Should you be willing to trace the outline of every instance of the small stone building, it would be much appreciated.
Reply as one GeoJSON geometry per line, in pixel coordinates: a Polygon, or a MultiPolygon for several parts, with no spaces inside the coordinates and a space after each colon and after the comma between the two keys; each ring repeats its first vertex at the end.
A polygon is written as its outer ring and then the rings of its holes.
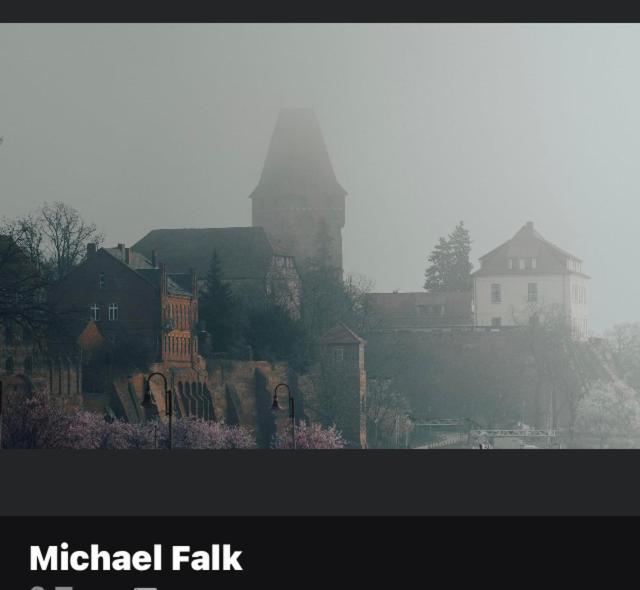
{"type": "Polygon", "coordinates": [[[329,402],[337,418],[336,425],[352,447],[367,448],[366,417],[366,384],[365,351],[366,341],[359,336],[343,323],[339,323],[324,334],[319,341],[321,349],[320,374],[320,382],[315,386],[317,396],[330,395],[329,402]]]}

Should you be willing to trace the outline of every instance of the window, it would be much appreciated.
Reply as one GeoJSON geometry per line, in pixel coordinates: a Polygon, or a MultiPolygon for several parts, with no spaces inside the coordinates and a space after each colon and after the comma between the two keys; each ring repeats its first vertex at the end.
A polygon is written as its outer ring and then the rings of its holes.
{"type": "Polygon", "coordinates": [[[495,328],[501,327],[501,317],[493,317],[491,321],[491,326],[495,328]]]}
{"type": "Polygon", "coordinates": [[[532,259],[531,257],[531,267],[532,269],[536,269],[537,265],[537,260],[534,256],[532,259]]]}
{"type": "Polygon", "coordinates": [[[27,356],[24,360],[24,368],[25,372],[27,375],[31,375],[33,370],[33,361],[31,356],[27,356]]]}
{"type": "Polygon", "coordinates": [[[337,362],[343,362],[344,360],[344,351],[343,347],[338,347],[334,349],[334,360],[337,362]]]}
{"type": "Polygon", "coordinates": [[[537,283],[528,283],[528,302],[537,302],[538,298],[538,294],[537,283]]]}
{"type": "Polygon", "coordinates": [[[112,303],[110,304],[109,305],[108,311],[109,317],[109,321],[114,321],[119,319],[119,308],[117,303],[112,303]]]}
{"type": "Polygon", "coordinates": [[[105,275],[104,273],[100,273],[99,276],[99,289],[104,289],[106,284],[105,275]]]}
{"type": "Polygon", "coordinates": [[[508,267],[510,270],[514,268],[514,263],[513,258],[509,258],[508,263],[508,267]]]}
{"type": "Polygon", "coordinates": [[[491,302],[494,303],[501,303],[501,284],[497,284],[493,283],[495,284],[491,284],[491,302]]]}
{"type": "Polygon", "coordinates": [[[94,321],[100,321],[100,308],[97,303],[94,303],[89,307],[90,311],[90,319],[94,321]]]}
{"type": "Polygon", "coordinates": [[[5,368],[6,372],[11,373],[14,371],[14,360],[12,356],[8,356],[6,359],[5,364],[5,368]]]}
{"type": "Polygon", "coordinates": [[[525,260],[524,258],[520,258],[519,261],[519,266],[520,270],[524,270],[525,268],[525,260]]]}

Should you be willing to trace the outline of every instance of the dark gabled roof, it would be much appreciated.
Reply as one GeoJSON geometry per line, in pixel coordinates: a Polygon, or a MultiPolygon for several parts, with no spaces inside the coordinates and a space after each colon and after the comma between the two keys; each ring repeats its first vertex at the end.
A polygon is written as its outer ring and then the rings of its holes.
{"type": "Polygon", "coordinates": [[[366,344],[366,341],[359,336],[343,323],[338,323],[319,338],[319,342],[323,344],[366,344]]]}
{"type": "MultiPolygon", "coordinates": [[[[175,275],[167,273],[167,291],[169,295],[191,296],[191,289],[185,288],[174,279],[175,275]]],[[[160,281],[161,271],[157,268],[149,268],[145,269],[135,269],[137,273],[141,275],[155,286],[159,288],[160,286],[160,281]]]]}
{"type": "Polygon", "coordinates": [[[165,263],[168,271],[179,272],[192,267],[201,278],[207,275],[213,251],[217,252],[224,279],[264,278],[269,270],[275,250],[262,227],[239,227],[231,228],[158,229],[152,231],[131,247],[146,257],[151,256],[152,249],[156,251],[158,259],[165,263]]]}
{"type": "MultiPolygon", "coordinates": [[[[154,268],[151,261],[140,254],[130,249],[129,262],[129,266],[135,270],[142,269],[150,269],[154,268]]],[[[113,248],[101,248],[124,263],[125,261],[125,254],[124,249],[117,247],[113,248]]]]}
{"type": "MultiPolygon", "coordinates": [[[[161,269],[153,267],[151,262],[139,253],[130,250],[130,258],[129,264],[126,263],[124,252],[119,248],[101,248],[100,250],[112,256],[138,274],[150,283],[159,289],[160,283],[161,269]]],[[[167,292],[172,295],[191,296],[191,288],[185,288],[175,280],[171,274],[167,274],[167,292]]]]}
{"type": "Polygon", "coordinates": [[[369,293],[367,297],[371,307],[372,324],[376,327],[415,328],[423,326],[444,325],[464,325],[472,323],[471,303],[472,295],[471,291],[463,292],[435,292],[418,291],[403,293],[369,293]],[[421,308],[431,306],[444,306],[445,310],[444,315],[429,316],[421,312],[421,308]]]}
{"type": "Polygon", "coordinates": [[[167,275],[169,279],[176,284],[185,291],[190,293],[192,289],[191,273],[171,273],[167,275]]]}
{"type": "Polygon", "coordinates": [[[534,227],[533,222],[528,222],[509,240],[479,258],[482,266],[472,274],[476,276],[499,273],[506,273],[513,274],[524,273],[528,274],[535,273],[564,273],[583,274],[570,271],[567,267],[567,260],[571,259],[577,262],[583,262],[579,258],[562,249],[545,239],[534,227]],[[509,258],[522,259],[536,258],[536,269],[526,269],[521,271],[518,267],[508,270],[508,262],[509,258]]]}
{"type": "Polygon", "coordinates": [[[327,196],[343,196],[347,194],[336,178],[318,121],[313,110],[305,108],[289,108],[281,110],[269,145],[265,162],[259,183],[249,198],[259,198],[266,195],[289,196],[297,196],[304,195],[311,199],[327,196]]]}

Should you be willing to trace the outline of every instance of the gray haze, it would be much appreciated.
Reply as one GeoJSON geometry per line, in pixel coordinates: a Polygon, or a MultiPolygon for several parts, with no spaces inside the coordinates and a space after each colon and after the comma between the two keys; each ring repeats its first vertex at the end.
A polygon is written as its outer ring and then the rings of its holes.
{"type": "Polygon", "coordinates": [[[592,329],[600,331],[619,321],[640,320],[640,274],[636,270],[640,183],[640,27],[636,25],[0,25],[0,204],[0,215],[21,215],[45,201],[64,200],[105,231],[108,243],[133,243],[153,228],[251,225],[249,194],[257,183],[279,107],[312,106],[318,116],[339,182],[349,191],[344,239],[345,270],[372,277],[377,290],[421,290],[426,257],[437,239],[463,218],[474,240],[473,260],[512,236],[529,219],[548,240],[582,258],[591,280],[589,303],[592,329]]]}

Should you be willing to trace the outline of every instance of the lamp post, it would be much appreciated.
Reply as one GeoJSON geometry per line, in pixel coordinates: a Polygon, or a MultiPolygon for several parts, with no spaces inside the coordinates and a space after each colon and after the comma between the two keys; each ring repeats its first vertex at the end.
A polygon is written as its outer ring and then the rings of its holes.
{"type": "Polygon", "coordinates": [[[280,383],[275,387],[274,392],[272,407],[272,411],[275,412],[280,410],[277,394],[279,388],[284,387],[287,391],[289,406],[289,416],[291,420],[292,426],[292,435],[293,449],[296,450],[295,425],[295,417],[294,400],[291,394],[290,389],[288,385],[284,383],[280,383]]]}
{"type": "Polygon", "coordinates": [[[151,411],[155,410],[155,414],[153,419],[154,431],[154,449],[157,449],[158,418],[157,407],[155,400],[151,394],[150,387],[148,387],[145,380],[145,391],[143,400],[141,404],[145,411],[145,421],[151,412],[151,411]]]}
{"type": "MultiPolygon", "coordinates": [[[[173,415],[173,396],[172,391],[168,388],[168,384],[165,375],[159,372],[155,372],[150,374],[146,380],[144,399],[141,406],[146,407],[155,406],[155,401],[151,393],[150,382],[152,377],[157,375],[162,377],[164,383],[166,415],[168,416],[169,430],[169,450],[173,449],[172,421],[173,415]]],[[[157,437],[154,433],[155,442],[157,447],[157,437]]]]}

